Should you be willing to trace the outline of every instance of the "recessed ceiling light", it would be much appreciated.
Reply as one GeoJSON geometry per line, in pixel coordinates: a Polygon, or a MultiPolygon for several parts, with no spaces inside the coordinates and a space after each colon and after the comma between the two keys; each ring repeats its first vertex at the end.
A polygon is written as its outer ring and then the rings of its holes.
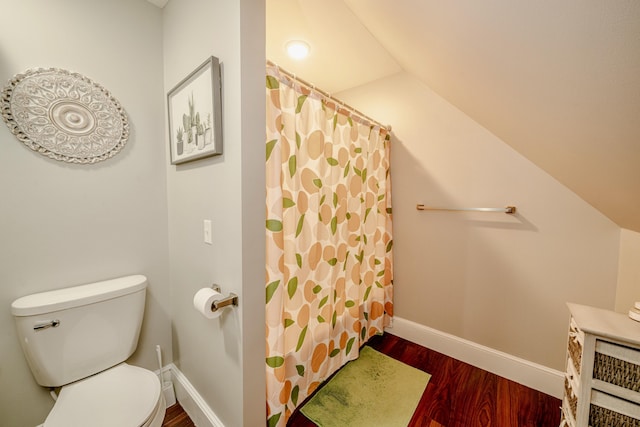
{"type": "Polygon", "coordinates": [[[299,40],[292,40],[287,42],[285,46],[287,52],[290,57],[297,60],[304,59],[309,54],[310,48],[309,44],[303,41],[299,40]]]}

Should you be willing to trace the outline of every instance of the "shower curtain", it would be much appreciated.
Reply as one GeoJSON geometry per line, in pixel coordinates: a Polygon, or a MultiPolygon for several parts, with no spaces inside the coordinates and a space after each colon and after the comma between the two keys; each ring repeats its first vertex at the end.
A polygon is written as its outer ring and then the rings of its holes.
{"type": "Polygon", "coordinates": [[[266,279],[266,353],[268,426],[284,426],[292,411],[324,380],[349,360],[357,358],[360,346],[390,323],[393,315],[392,288],[392,249],[389,159],[390,138],[387,129],[374,125],[270,63],[267,68],[266,87],[267,120],[266,167],[267,198],[266,205],[267,260],[266,279]]]}

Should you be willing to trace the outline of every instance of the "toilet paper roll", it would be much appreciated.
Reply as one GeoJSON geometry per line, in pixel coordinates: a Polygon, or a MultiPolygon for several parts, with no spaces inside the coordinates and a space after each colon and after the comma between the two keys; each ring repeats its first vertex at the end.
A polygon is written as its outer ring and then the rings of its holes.
{"type": "Polygon", "coordinates": [[[224,296],[218,292],[211,288],[203,288],[198,290],[193,299],[194,308],[199,312],[205,317],[209,319],[218,318],[221,314],[224,309],[220,309],[216,311],[212,311],[211,307],[213,303],[220,300],[224,298],[224,296]]]}

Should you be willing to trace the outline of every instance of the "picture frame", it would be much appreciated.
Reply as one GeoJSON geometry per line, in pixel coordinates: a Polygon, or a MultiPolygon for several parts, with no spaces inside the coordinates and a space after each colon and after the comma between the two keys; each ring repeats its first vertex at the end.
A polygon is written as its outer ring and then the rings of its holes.
{"type": "Polygon", "coordinates": [[[221,81],[220,64],[218,58],[211,56],[178,84],[167,94],[170,154],[171,164],[175,165],[222,154],[222,122],[221,81]]]}

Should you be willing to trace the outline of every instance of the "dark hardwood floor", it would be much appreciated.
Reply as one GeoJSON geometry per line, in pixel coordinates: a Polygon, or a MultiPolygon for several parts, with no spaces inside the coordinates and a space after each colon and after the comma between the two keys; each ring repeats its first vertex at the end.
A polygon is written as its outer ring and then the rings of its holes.
{"type": "MultiPolygon", "coordinates": [[[[423,347],[390,334],[386,333],[383,337],[377,336],[372,338],[367,345],[387,355],[431,374],[431,378],[409,425],[416,427],[557,427],[560,422],[560,400],[423,347]]],[[[177,402],[167,409],[163,427],[195,427],[195,425],[177,402]]],[[[316,426],[296,409],[288,423],[288,427],[314,427],[316,426]]]]}
{"type": "MultiPolygon", "coordinates": [[[[386,333],[382,337],[378,336],[372,338],[367,345],[387,355],[432,375],[409,426],[435,427],[557,427],[560,422],[560,400],[446,356],[390,334],[386,333]]],[[[288,427],[314,427],[313,423],[296,409],[288,422],[288,427]]]]}
{"type": "Polygon", "coordinates": [[[163,422],[162,427],[195,427],[195,425],[186,413],[179,403],[177,403],[167,408],[164,421],[163,422]]]}

